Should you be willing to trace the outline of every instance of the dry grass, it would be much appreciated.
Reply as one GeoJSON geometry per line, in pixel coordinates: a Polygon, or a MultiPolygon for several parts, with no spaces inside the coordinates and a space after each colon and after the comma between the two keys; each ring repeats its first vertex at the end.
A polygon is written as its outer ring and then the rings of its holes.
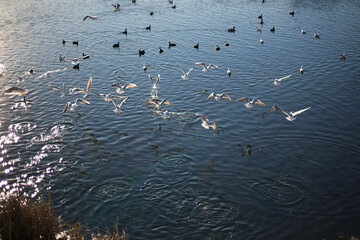
{"type": "MultiPolygon", "coordinates": [[[[87,239],[98,240],[130,240],[125,231],[120,234],[116,223],[113,232],[107,231],[103,235],[99,232],[96,234],[90,232],[79,223],[71,224],[64,223],[61,219],[55,216],[52,205],[51,200],[47,201],[41,200],[35,201],[27,199],[19,194],[15,194],[5,199],[0,199],[0,240],[36,240],[40,239],[53,240],[57,239],[68,240],[83,240],[87,239]]],[[[48,199],[51,199],[50,194],[48,199]]]]}

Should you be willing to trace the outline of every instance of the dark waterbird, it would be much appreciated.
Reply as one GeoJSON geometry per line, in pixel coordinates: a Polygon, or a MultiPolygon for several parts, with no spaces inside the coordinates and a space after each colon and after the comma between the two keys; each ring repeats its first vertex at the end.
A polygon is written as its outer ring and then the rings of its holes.
{"type": "Polygon", "coordinates": [[[176,5],[173,5],[172,8],[175,9],[176,7],[176,5]]]}
{"type": "Polygon", "coordinates": [[[151,16],[154,14],[152,10],[150,13],[151,16]]]}
{"type": "Polygon", "coordinates": [[[345,60],[346,58],[346,52],[345,52],[340,56],[340,60],[345,60]]]}
{"type": "Polygon", "coordinates": [[[147,30],[151,30],[151,25],[150,25],[145,28],[147,30]]]}
{"type": "Polygon", "coordinates": [[[163,50],[160,46],[158,50],[158,51],[160,54],[163,53],[163,50]]]}
{"type": "Polygon", "coordinates": [[[145,50],[143,50],[139,49],[139,56],[141,56],[145,54],[145,50]]]}
{"type": "Polygon", "coordinates": [[[74,45],[78,45],[79,44],[78,41],[74,41],[72,42],[74,45]]]}
{"type": "Polygon", "coordinates": [[[219,45],[216,44],[215,49],[217,51],[221,50],[220,49],[219,45]]]}
{"type": "Polygon", "coordinates": [[[262,13],[261,15],[258,16],[259,19],[262,19],[263,17],[262,13]]]}
{"type": "Polygon", "coordinates": [[[274,27],[270,29],[270,32],[275,32],[275,27],[274,27]]]}
{"type": "Polygon", "coordinates": [[[83,59],[87,59],[91,57],[87,54],[83,53],[82,56],[83,59]]]}
{"type": "Polygon", "coordinates": [[[171,43],[169,40],[168,45],[169,49],[171,47],[175,47],[177,45],[175,43],[171,43]]]}
{"type": "Polygon", "coordinates": [[[199,43],[198,43],[193,46],[193,47],[197,49],[199,49],[199,43]]]}
{"type": "Polygon", "coordinates": [[[63,45],[67,42],[63,39],[62,42],[63,45]]]}
{"type": "Polygon", "coordinates": [[[127,28],[125,28],[125,30],[121,33],[127,35],[128,31],[127,33],[127,28]]]}
{"type": "Polygon", "coordinates": [[[113,48],[119,48],[120,45],[119,42],[115,44],[113,44],[113,48]]]}
{"type": "Polygon", "coordinates": [[[292,11],[288,13],[291,15],[294,16],[294,11],[292,11]]]}
{"type": "Polygon", "coordinates": [[[231,27],[233,28],[228,29],[228,32],[235,32],[235,26],[231,27]]]}
{"type": "Polygon", "coordinates": [[[229,43],[228,42],[224,42],[224,46],[228,47],[229,45],[229,43]]]}

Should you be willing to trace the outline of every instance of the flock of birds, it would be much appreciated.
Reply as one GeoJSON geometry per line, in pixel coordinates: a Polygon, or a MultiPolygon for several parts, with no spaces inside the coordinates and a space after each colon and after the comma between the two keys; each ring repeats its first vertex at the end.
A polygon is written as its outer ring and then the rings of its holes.
{"type": "MultiPolygon", "coordinates": [[[[90,98],[93,94],[101,97],[104,101],[112,103],[115,107],[113,111],[117,114],[120,114],[125,103],[129,100],[130,96],[122,95],[130,88],[137,88],[136,84],[127,82],[123,84],[116,83],[112,84],[117,95],[108,93],[99,93],[91,92],[91,87],[93,83],[92,75],[90,75],[85,89],[77,86],[72,88],[66,89],[64,79],[61,87],[49,84],[50,88],[61,93],[61,97],[76,96],[83,95],[80,97],[76,97],[74,101],[68,101],[62,112],[74,111],[79,104],[86,105],[91,105],[90,98]]],[[[159,115],[164,119],[169,119],[171,115],[185,114],[185,112],[171,112],[167,110],[163,110],[163,105],[173,105],[173,103],[166,99],[160,99],[158,95],[158,85],[160,81],[160,75],[159,73],[154,81],[149,73],[148,77],[151,83],[151,97],[145,101],[150,106],[150,110],[159,115]]],[[[219,66],[212,64],[206,64],[203,62],[197,62],[188,71],[178,66],[182,73],[181,78],[187,80],[195,66],[202,67],[202,71],[207,72],[212,69],[217,70],[219,66]]],[[[26,106],[29,102],[25,97],[29,90],[14,86],[3,91],[0,97],[7,95],[18,95],[23,96],[22,100],[18,101],[26,106]]],[[[286,111],[273,104],[268,111],[281,111],[285,116],[288,121],[296,120],[296,116],[310,109],[310,106],[300,110],[292,112],[286,111]]],[[[266,105],[259,99],[245,96],[237,99],[240,102],[244,102],[244,106],[251,111],[255,104],[264,106],[266,105]]],[[[206,115],[199,113],[193,113],[197,120],[201,121],[201,125],[206,129],[216,129],[216,123],[209,120],[206,115]]],[[[87,54],[83,53],[79,58],[67,58],[61,55],[59,57],[59,61],[71,61],[74,69],[79,69],[80,60],[84,60],[91,57],[87,54]]],[[[212,99],[219,101],[223,99],[229,101],[233,101],[227,93],[219,93],[211,92],[205,101],[212,99]]],[[[274,78],[269,76],[265,73],[273,82],[274,86],[279,86],[283,80],[290,78],[294,73],[289,74],[278,78],[274,78]]],[[[68,70],[66,68],[59,69],[48,71],[34,78],[39,79],[47,77],[51,74],[68,70]]],[[[21,76],[17,78],[20,82],[27,75],[31,75],[35,74],[35,70],[31,68],[21,76]]],[[[81,21],[92,20],[100,20],[97,16],[86,15],[81,21]]],[[[113,11],[117,12],[120,11],[120,3],[114,5],[113,11]]],[[[257,18],[260,19],[259,24],[262,26],[264,22],[262,14],[257,18]]],[[[235,25],[226,31],[233,33],[236,31],[235,25]]],[[[177,45],[169,40],[168,47],[171,48],[177,45]]],[[[341,60],[345,60],[347,54],[344,52],[340,57],[341,60]]],[[[120,48],[120,42],[113,44],[113,48],[120,48]]],[[[305,71],[302,65],[298,71],[301,75],[305,71]]],[[[139,49],[139,56],[145,54],[145,50],[139,49]]],[[[227,67],[227,75],[231,78],[231,70],[227,67]]],[[[314,32],[314,38],[320,38],[320,34],[314,32]]],[[[145,63],[142,68],[144,72],[148,71],[145,63]]],[[[167,0],[172,4],[172,8],[176,8],[172,0],[167,0]]],[[[199,42],[192,47],[199,49],[199,42]]],[[[306,30],[302,28],[301,33],[306,35],[306,30]]],[[[220,50],[220,46],[216,45],[214,50],[220,50]]],[[[258,32],[262,32],[262,27],[257,27],[258,32]]],[[[294,17],[294,10],[288,13],[294,17]]],[[[145,29],[151,31],[151,24],[145,29]]],[[[275,33],[275,26],[269,30],[275,33]]],[[[230,44],[225,41],[224,46],[228,47],[230,44]]],[[[78,45],[78,41],[72,41],[73,44],[78,45]]],[[[259,43],[263,44],[264,40],[261,38],[259,43]]],[[[127,28],[122,33],[127,35],[127,28]]],[[[160,46],[159,53],[164,51],[160,46]]],[[[136,4],[136,0],[132,0],[132,4],[136,4]]],[[[62,44],[67,44],[63,38],[62,44]]],[[[155,14],[150,11],[150,15],[155,14]]]]}

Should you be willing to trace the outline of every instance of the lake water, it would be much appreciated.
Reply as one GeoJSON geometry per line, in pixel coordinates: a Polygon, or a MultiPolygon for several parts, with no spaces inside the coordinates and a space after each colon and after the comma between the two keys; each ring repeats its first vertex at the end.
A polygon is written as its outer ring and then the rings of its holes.
{"type": "Polygon", "coordinates": [[[312,0],[243,0],[175,0],[176,10],[165,0],[138,0],[135,5],[122,0],[120,12],[112,12],[114,2],[106,0],[20,1],[1,0],[0,5],[0,91],[13,86],[27,89],[28,107],[18,102],[22,96],[7,96],[0,98],[0,188],[2,195],[20,189],[31,197],[45,195],[50,188],[56,211],[69,221],[79,220],[91,228],[111,229],[115,221],[132,239],[337,239],[341,236],[360,236],[360,152],[359,148],[360,138],[360,32],[358,28],[360,1],[312,0]],[[93,78],[90,105],[80,105],[73,111],[62,112],[67,102],[74,100],[82,94],[62,97],[60,92],[52,90],[47,84],[61,86],[64,80],[66,89],[86,86],[90,74],[93,78]],[[172,106],[163,106],[163,110],[180,113],[164,119],[145,102],[153,93],[147,74],[162,76],[158,86],[158,97],[173,102],[172,106]],[[137,88],[128,88],[123,95],[130,96],[119,115],[113,113],[114,105],[104,100],[95,93],[116,93],[112,83],[135,83],[137,88]],[[288,112],[312,107],[289,122],[281,111],[268,111],[273,104],[288,112]],[[59,61],[59,54],[71,58],[80,57],[84,52],[91,57],[80,62],[80,70],[72,69],[71,61],[59,61]],[[236,100],[244,96],[260,99],[266,106],[256,105],[250,110],[236,100]],[[203,113],[218,126],[215,130],[203,128],[194,113],[203,113]],[[233,101],[206,99],[212,91],[229,94],[233,101]],[[275,87],[268,76],[279,78],[289,74],[293,75],[275,87]],[[195,62],[219,65],[205,73],[195,62]],[[194,67],[187,80],[182,80],[179,66],[187,70],[194,67]],[[64,67],[68,69],[37,79],[43,73],[64,67]],[[264,21],[261,33],[256,31],[261,13],[264,21]],[[87,15],[97,16],[99,20],[80,21],[87,15]],[[175,42],[178,46],[168,49],[168,41],[175,42]],[[345,51],[347,60],[341,62],[340,57],[345,51]],[[145,49],[145,55],[139,56],[138,49],[145,49]],[[236,25],[234,34],[226,30],[236,25]],[[30,67],[34,68],[34,74],[26,74],[30,67]],[[302,64],[305,70],[303,75],[298,72],[302,64]],[[162,47],[165,51],[159,55],[157,47],[162,47]],[[231,69],[231,78],[226,75],[227,68],[231,69]],[[313,32],[321,34],[319,39],[314,38],[313,32]],[[120,49],[111,47],[119,41],[120,49]],[[147,73],[141,69],[145,62],[147,73]],[[151,31],[144,30],[151,23],[151,31]],[[217,43],[221,51],[214,51],[217,43]],[[127,27],[128,35],[121,33],[127,27]],[[192,48],[198,42],[199,50],[192,48]],[[300,33],[303,27],[308,34],[300,33]],[[275,33],[268,31],[274,26],[275,33]],[[224,47],[225,40],[231,45],[224,47]]]}

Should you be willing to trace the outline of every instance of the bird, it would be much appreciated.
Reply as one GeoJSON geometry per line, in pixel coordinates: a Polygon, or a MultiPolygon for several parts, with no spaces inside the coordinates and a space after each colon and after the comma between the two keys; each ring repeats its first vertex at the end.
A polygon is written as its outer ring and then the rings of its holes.
{"type": "Polygon", "coordinates": [[[152,10],[150,13],[150,14],[152,17],[154,13],[153,12],[152,10]]]}
{"type": "Polygon", "coordinates": [[[168,45],[169,49],[171,47],[173,47],[177,45],[175,43],[171,43],[169,40],[168,45]]]}
{"type": "Polygon", "coordinates": [[[72,61],[73,67],[75,69],[79,69],[79,66],[80,62],[78,61],[72,61]]]}
{"type": "Polygon", "coordinates": [[[312,107],[310,105],[310,107],[294,112],[288,112],[284,110],[280,109],[287,117],[285,118],[289,121],[292,121],[296,119],[295,116],[301,113],[306,111],[312,107]]]}
{"type": "Polygon", "coordinates": [[[136,0],[132,0],[132,4],[136,4],[136,0]]]}
{"type": "Polygon", "coordinates": [[[264,42],[264,41],[261,37],[260,42],[262,45],[264,42]]]}
{"type": "Polygon", "coordinates": [[[74,45],[78,45],[79,44],[78,41],[74,41],[72,42],[74,45]]]}
{"type": "Polygon", "coordinates": [[[47,77],[51,76],[50,75],[50,74],[63,71],[67,70],[67,68],[64,68],[60,69],[48,71],[41,75],[34,79],[37,79],[35,80],[42,78],[46,76],[47,77]]]}
{"type": "Polygon", "coordinates": [[[159,110],[161,111],[161,107],[163,104],[172,105],[173,105],[173,103],[165,99],[159,100],[161,99],[154,98],[150,98],[152,99],[148,99],[147,98],[146,103],[153,105],[159,110]]]}
{"type": "Polygon", "coordinates": [[[32,102],[31,101],[27,99],[26,99],[25,95],[22,100],[15,101],[16,103],[20,103],[21,104],[26,108],[27,108],[28,104],[32,102]]]}
{"type": "Polygon", "coordinates": [[[63,79],[63,84],[62,88],[49,84],[48,83],[49,87],[50,87],[54,90],[60,91],[62,93],[61,97],[65,96],[66,95],[65,88],[65,83],[63,79]]]}
{"type": "Polygon", "coordinates": [[[259,19],[262,19],[263,17],[262,13],[261,15],[258,16],[259,19]]]}
{"type": "Polygon", "coordinates": [[[274,27],[270,29],[270,32],[275,32],[275,27],[274,27]]]}
{"type": "Polygon", "coordinates": [[[176,5],[174,5],[173,4],[172,9],[175,9],[176,7],[176,5]]]}
{"type": "Polygon", "coordinates": [[[227,74],[230,78],[231,74],[231,71],[229,67],[227,70],[227,74]]]}
{"type": "MultiPolygon", "coordinates": [[[[275,86],[279,86],[281,81],[286,79],[292,76],[292,74],[290,74],[288,75],[278,79],[277,78],[269,77],[273,82],[273,83],[275,86]]],[[[266,72],[265,75],[267,75],[266,72]]]]}
{"type": "Polygon", "coordinates": [[[173,0],[168,0],[169,4],[173,4],[173,0]]]}
{"type": "Polygon", "coordinates": [[[61,55],[60,53],[59,60],[60,61],[65,61],[66,59],[66,57],[61,55]]]}
{"type": "Polygon", "coordinates": [[[153,80],[150,73],[149,75],[148,73],[148,77],[151,83],[153,83],[153,88],[152,86],[153,90],[157,91],[155,90],[157,90],[157,86],[160,80],[160,74],[157,74],[157,79],[156,77],[155,83],[153,80]]]}
{"type": "Polygon", "coordinates": [[[184,80],[188,80],[187,79],[190,73],[193,69],[193,67],[188,70],[190,71],[186,72],[185,73],[184,69],[179,66],[178,66],[182,72],[184,74],[181,76],[184,80]]]}
{"type": "Polygon", "coordinates": [[[116,104],[115,100],[113,99],[109,100],[114,104],[115,108],[113,111],[118,115],[119,114],[122,112],[121,108],[124,104],[130,97],[129,96],[125,98],[121,101],[121,103],[120,104],[116,104]]]}
{"type": "Polygon", "coordinates": [[[143,69],[145,73],[147,69],[147,67],[145,63],[144,62],[143,69]]]}
{"type": "Polygon", "coordinates": [[[126,27],[125,30],[121,33],[127,35],[128,32],[126,27]]]}
{"type": "Polygon", "coordinates": [[[261,24],[264,24],[264,22],[262,18],[259,23],[259,24],[263,25],[261,24]]]}
{"type": "Polygon", "coordinates": [[[216,43],[215,50],[217,51],[221,50],[220,49],[219,45],[217,44],[216,43]]]}
{"type": "Polygon", "coordinates": [[[291,15],[294,16],[294,11],[292,11],[288,13],[291,15]]]}
{"type": "Polygon", "coordinates": [[[82,59],[87,59],[91,57],[87,54],[83,53],[82,55],[82,59]]]}
{"type": "Polygon", "coordinates": [[[158,50],[158,51],[160,54],[163,53],[163,50],[160,46],[158,50]]]}
{"type": "Polygon", "coordinates": [[[235,26],[233,26],[233,27],[228,29],[228,32],[235,32],[235,26]]]}
{"type": "Polygon", "coordinates": [[[147,30],[151,30],[151,25],[150,25],[145,28],[147,30]]]}
{"type": "Polygon", "coordinates": [[[258,27],[257,27],[256,31],[261,33],[262,31],[262,29],[258,27]]]}
{"type": "Polygon", "coordinates": [[[170,115],[168,114],[171,113],[167,110],[163,111],[157,110],[152,110],[153,112],[160,115],[160,117],[164,119],[165,120],[166,120],[170,119],[170,115]]]}
{"type": "Polygon", "coordinates": [[[28,71],[29,74],[33,74],[34,72],[34,71],[33,67],[30,67],[30,69],[28,71]]]}
{"type": "Polygon", "coordinates": [[[87,105],[90,105],[90,102],[86,101],[86,100],[81,98],[77,98],[74,103],[68,102],[63,110],[63,112],[64,114],[67,110],[74,111],[77,106],[79,103],[87,105]]]}
{"type": "Polygon", "coordinates": [[[302,34],[306,34],[306,31],[303,27],[301,31],[302,34]]]}
{"type": "Polygon", "coordinates": [[[141,56],[145,54],[145,50],[143,50],[139,49],[139,56],[141,56]]]}
{"type": "Polygon", "coordinates": [[[122,85],[120,85],[117,83],[111,85],[115,87],[116,87],[116,92],[119,94],[123,94],[127,88],[136,88],[137,86],[136,84],[130,83],[126,83],[122,85]]]}
{"type": "Polygon", "coordinates": [[[211,98],[213,98],[217,101],[218,101],[222,98],[224,98],[228,100],[229,101],[231,101],[231,98],[225,93],[217,94],[213,92],[208,96],[209,97],[205,100],[207,101],[211,98]]]}
{"type": "Polygon", "coordinates": [[[346,58],[346,52],[345,52],[340,56],[340,60],[345,60],[346,58]]]}
{"type": "Polygon", "coordinates": [[[198,43],[193,46],[193,47],[197,49],[199,49],[199,43],[198,43]]]}
{"type": "Polygon", "coordinates": [[[81,88],[77,87],[69,89],[69,93],[71,94],[75,94],[82,93],[84,94],[83,98],[88,97],[90,97],[90,89],[92,85],[93,80],[92,79],[91,75],[90,74],[88,81],[86,88],[86,89],[81,88]]]}
{"type": "Polygon", "coordinates": [[[228,47],[229,45],[229,43],[228,42],[224,42],[224,46],[228,47]]]}
{"type": "Polygon", "coordinates": [[[113,44],[113,48],[119,48],[120,44],[118,43],[120,42],[113,44]]]}
{"type": "Polygon", "coordinates": [[[251,110],[253,108],[254,104],[254,103],[260,105],[265,106],[265,105],[261,100],[254,98],[251,100],[250,101],[248,97],[242,97],[236,100],[239,101],[243,101],[247,102],[243,105],[248,109],[251,110]]]}
{"type": "Polygon", "coordinates": [[[110,93],[104,94],[100,93],[96,94],[98,95],[104,99],[104,101],[108,102],[112,100],[113,99],[118,99],[123,97],[121,96],[111,95],[110,93]]]}
{"type": "Polygon", "coordinates": [[[112,4],[114,7],[113,11],[118,12],[116,11],[120,11],[120,5],[118,2],[116,5],[112,4]]]}
{"type": "Polygon", "coordinates": [[[201,69],[205,72],[207,72],[210,68],[214,68],[215,69],[219,68],[219,66],[211,64],[210,63],[207,67],[205,64],[206,63],[201,62],[196,62],[195,64],[199,66],[203,66],[203,69],[201,69]]]}
{"type": "Polygon", "coordinates": [[[6,95],[20,95],[18,96],[24,95],[28,93],[28,90],[24,89],[14,86],[9,88],[5,90],[4,90],[0,96],[1,97],[5,96],[6,95]]]}
{"type": "Polygon", "coordinates": [[[62,42],[63,45],[67,42],[63,39],[62,42]]]}
{"type": "Polygon", "coordinates": [[[90,16],[89,15],[85,16],[82,20],[83,23],[86,19],[96,20],[98,20],[100,19],[96,16],[90,16]]]}
{"type": "Polygon", "coordinates": [[[320,39],[318,38],[320,38],[320,34],[316,33],[313,34],[314,38],[320,39]]]}
{"type": "Polygon", "coordinates": [[[299,70],[302,75],[304,71],[303,66],[302,64],[299,70]]]}
{"type": "Polygon", "coordinates": [[[208,118],[203,114],[196,113],[195,116],[196,117],[202,121],[202,124],[201,124],[203,128],[208,129],[211,127],[214,131],[216,128],[216,123],[214,122],[210,122],[208,118]]]}

